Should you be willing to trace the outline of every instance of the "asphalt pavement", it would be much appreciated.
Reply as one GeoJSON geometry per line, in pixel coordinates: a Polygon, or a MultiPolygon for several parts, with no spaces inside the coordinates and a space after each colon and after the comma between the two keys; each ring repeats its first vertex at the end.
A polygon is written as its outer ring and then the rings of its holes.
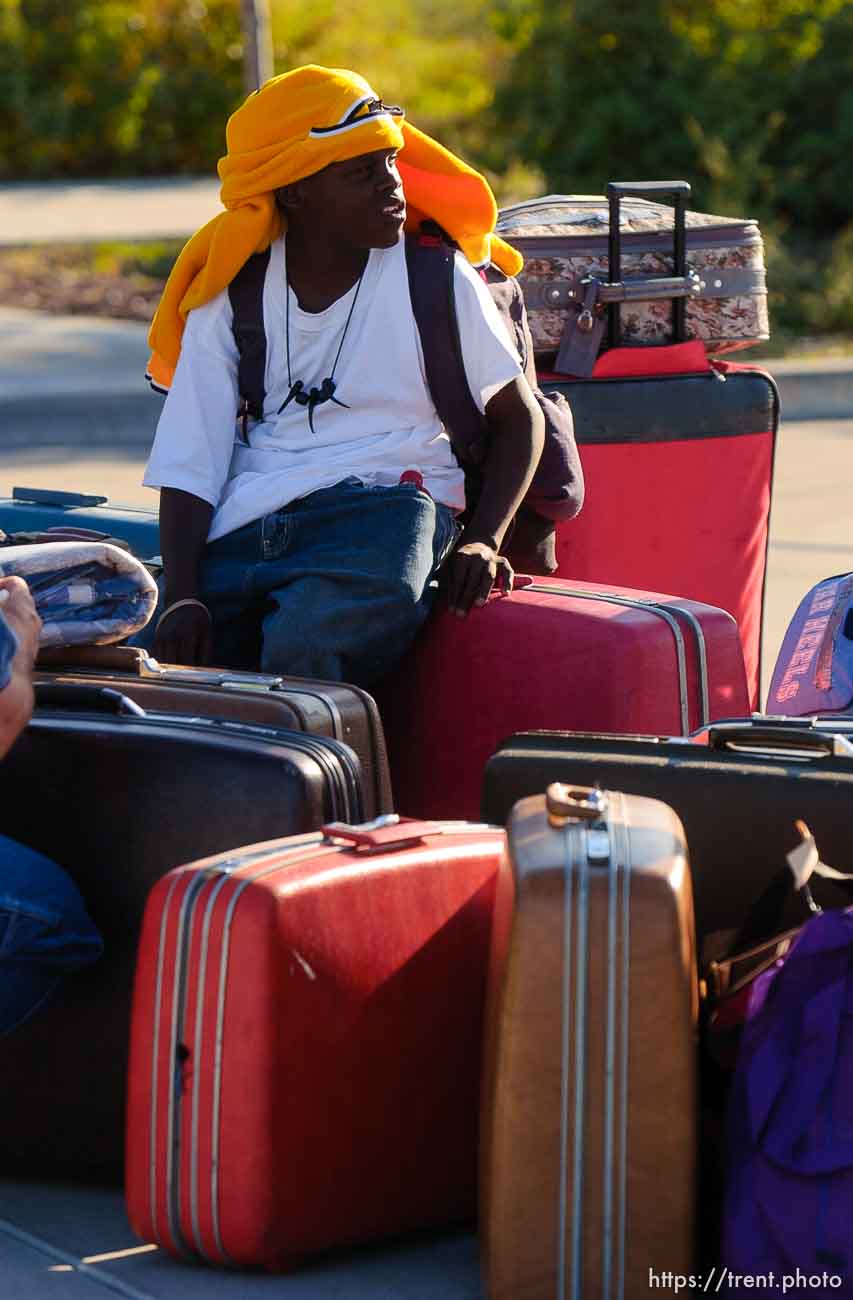
{"type": "Polygon", "coordinates": [[[123,240],[183,238],[190,234],[222,210],[219,198],[219,183],[215,176],[169,177],[100,181],[96,180],[6,184],[0,186],[0,246],[123,240]]]}

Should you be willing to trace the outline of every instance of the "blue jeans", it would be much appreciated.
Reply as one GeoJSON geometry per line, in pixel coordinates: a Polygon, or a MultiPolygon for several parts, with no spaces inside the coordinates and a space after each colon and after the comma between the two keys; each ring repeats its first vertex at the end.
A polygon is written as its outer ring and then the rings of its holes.
{"type": "Polygon", "coordinates": [[[66,974],[90,964],[100,956],[103,944],[72,878],[53,862],[36,851],[4,836],[0,836],[0,1034],[8,1033],[29,1018],[47,1002],[66,974]]]}
{"type": "MultiPolygon", "coordinates": [[[[386,673],[406,650],[428,614],[435,593],[437,572],[460,532],[452,511],[411,482],[390,486],[366,486],[358,478],[348,478],[330,488],[319,490],[206,545],[200,576],[200,594],[213,615],[214,663],[226,667],[259,668],[268,673],[317,677],[369,686],[386,673]]],[[[150,648],[159,611],[133,643],[150,648]]]]}

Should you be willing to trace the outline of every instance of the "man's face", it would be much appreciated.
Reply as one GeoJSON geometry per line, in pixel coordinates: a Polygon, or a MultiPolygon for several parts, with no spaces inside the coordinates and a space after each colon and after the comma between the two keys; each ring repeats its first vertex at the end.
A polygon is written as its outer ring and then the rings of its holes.
{"type": "Polygon", "coordinates": [[[360,249],[392,247],[398,241],[405,218],[405,203],[401,180],[396,164],[396,151],[387,149],[363,154],[350,160],[329,165],[320,172],[298,184],[301,197],[299,220],[325,232],[329,238],[360,249]]]}

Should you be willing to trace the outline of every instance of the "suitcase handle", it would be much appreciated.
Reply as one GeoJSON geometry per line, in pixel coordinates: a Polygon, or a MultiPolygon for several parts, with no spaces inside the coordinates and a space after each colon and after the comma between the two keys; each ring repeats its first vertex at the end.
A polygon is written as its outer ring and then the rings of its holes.
{"type": "Polygon", "coordinates": [[[104,713],[114,716],[145,716],[145,710],[121,692],[108,687],[92,686],[85,684],[36,683],[34,688],[36,708],[104,713]]]}
{"type": "Polygon", "coordinates": [[[756,751],[790,757],[815,757],[819,756],[853,758],[853,744],[840,734],[790,726],[763,720],[759,723],[738,724],[719,724],[707,729],[707,743],[711,750],[727,750],[756,751]]]}
{"type": "Polygon", "coordinates": [[[571,822],[597,823],[606,818],[608,807],[608,795],[598,787],[578,787],[559,782],[553,782],[546,788],[545,803],[549,824],[557,829],[571,822]]]}
{"type": "Polygon", "coordinates": [[[427,835],[434,834],[442,828],[437,823],[410,818],[400,817],[396,814],[385,814],[371,822],[355,825],[339,822],[327,823],[322,828],[323,838],[329,842],[343,841],[355,848],[370,853],[385,852],[422,841],[427,835]]]}
{"type": "MultiPolygon", "coordinates": [[[[621,284],[621,249],[620,204],[622,198],[629,196],[652,198],[674,197],[675,203],[673,241],[674,261],[674,276],[682,287],[680,294],[672,298],[673,343],[680,343],[686,341],[686,296],[695,293],[694,283],[687,274],[686,253],[686,208],[691,189],[689,182],[679,180],[650,182],[611,182],[606,186],[609,209],[608,282],[612,285],[621,284]]],[[[621,332],[619,301],[608,304],[609,345],[614,348],[619,344],[621,332]]],[[[658,283],[654,277],[646,282],[651,290],[658,283]]],[[[673,277],[664,277],[671,285],[673,277]]]]}

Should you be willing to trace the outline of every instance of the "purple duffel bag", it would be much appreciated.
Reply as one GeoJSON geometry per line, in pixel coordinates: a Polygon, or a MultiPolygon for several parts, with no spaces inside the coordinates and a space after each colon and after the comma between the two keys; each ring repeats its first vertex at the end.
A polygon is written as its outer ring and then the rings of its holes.
{"type": "Polygon", "coordinates": [[[801,602],[787,629],[772,676],[766,711],[771,714],[802,716],[825,714],[853,714],[853,572],[825,579],[812,588],[801,602]]]}
{"type": "Polygon", "coordinates": [[[783,959],[757,978],[753,986],[730,1098],[727,1143],[727,1182],[724,1206],[722,1265],[728,1276],[760,1277],[767,1292],[780,1294],[806,1291],[812,1295],[853,1298],[853,910],[822,912],[808,920],[783,959]]]}

